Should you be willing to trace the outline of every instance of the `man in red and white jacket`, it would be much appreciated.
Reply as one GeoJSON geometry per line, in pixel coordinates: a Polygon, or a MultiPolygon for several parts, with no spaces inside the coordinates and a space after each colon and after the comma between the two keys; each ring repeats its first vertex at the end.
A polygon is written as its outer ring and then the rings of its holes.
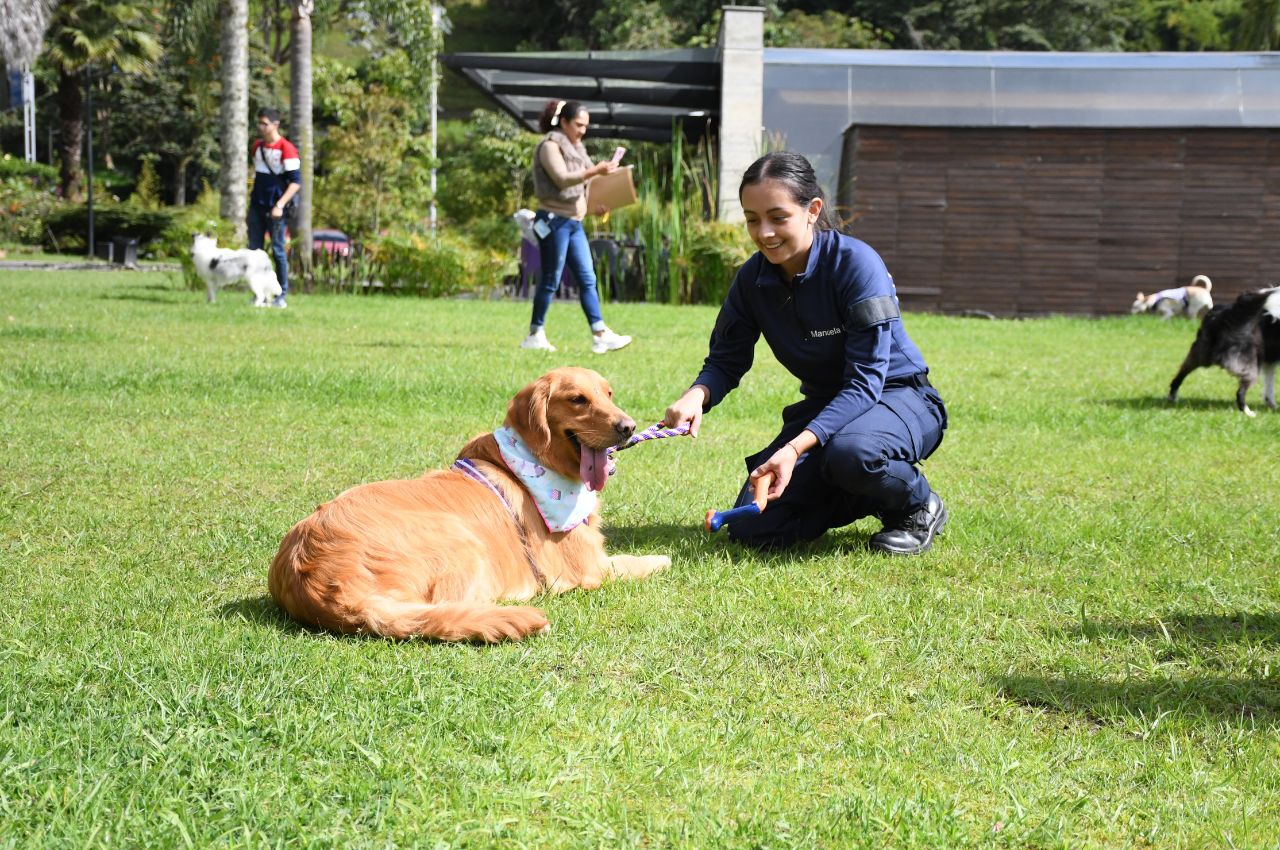
{"type": "Polygon", "coordinates": [[[254,181],[248,207],[248,248],[262,250],[265,236],[270,235],[271,249],[282,292],[273,303],[274,307],[285,308],[288,289],[288,264],[286,250],[286,228],[285,211],[290,202],[301,188],[300,158],[296,147],[279,133],[280,115],[275,109],[264,108],[259,111],[257,125],[262,140],[255,141],[252,152],[254,171],[254,181]]]}

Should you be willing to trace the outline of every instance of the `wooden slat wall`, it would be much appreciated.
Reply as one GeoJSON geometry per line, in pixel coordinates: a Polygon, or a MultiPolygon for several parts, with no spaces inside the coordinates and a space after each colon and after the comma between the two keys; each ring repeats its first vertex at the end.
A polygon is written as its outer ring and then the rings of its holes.
{"type": "Polygon", "coordinates": [[[953,313],[977,309],[1004,316],[1055,313],[1099,315],[1127,313],[1136,293],[1185,285],[1200,272],[1213,278],[1215,301],[1223,302],[1248,289],[1280,283],[1280,130],[1267,128],[1215,129],[949,128],[856,126],[846,133],[838,203],[854,216],[848,231],[874,246],[886,260],[905,308],[953,313]]]}

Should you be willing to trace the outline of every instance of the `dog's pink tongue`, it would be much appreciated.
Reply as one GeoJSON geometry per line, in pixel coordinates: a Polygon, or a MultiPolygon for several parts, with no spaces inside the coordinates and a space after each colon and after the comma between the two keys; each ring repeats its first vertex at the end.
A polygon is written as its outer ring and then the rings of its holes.
{"type": "Polygon", "coordinates": [[[589,448],[583,444],[581,448],[580,473],[582,479],[589,489],[596,492],[602,491],[607,483],[608,475],[607,467],[608,463],[607,450],[600,450],[589,448]]]}

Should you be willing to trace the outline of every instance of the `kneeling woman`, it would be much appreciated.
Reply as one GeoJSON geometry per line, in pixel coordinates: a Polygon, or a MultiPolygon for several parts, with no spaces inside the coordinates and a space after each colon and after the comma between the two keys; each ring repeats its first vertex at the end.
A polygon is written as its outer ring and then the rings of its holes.
{"type": "Polygon", "coordinates": [[[768,508],[758,516],[738,520],[729,528],[732,538],[751,545],[777,547],[805,541],[869,515],[880,516],[885,527],[871,538],[870,547],[891,554],[916,554],[927,550],[948,519],[946,509],[916,465],[939,447],[946,424],[945,406],[928,379],[928,366],[903,327],[893,284],[881,258],[869,245],[830,229],[823,195],[809,162],[797,153],[775,152],[758,159],[745,173],[739,192],[748,230],[758,250],[738,271],[712,331],[709,353],[694,384],[665,411],[667,426],[687,424],[696,435],[703,415],[735,388],[752,364],[755,344],[762,333],[778,361],[801,382],[802,399],[782,410],[783,429],[766,448],[746,459],[750,476],[736,504],[749,503],[754,480],[772,474],[768,508]]]}

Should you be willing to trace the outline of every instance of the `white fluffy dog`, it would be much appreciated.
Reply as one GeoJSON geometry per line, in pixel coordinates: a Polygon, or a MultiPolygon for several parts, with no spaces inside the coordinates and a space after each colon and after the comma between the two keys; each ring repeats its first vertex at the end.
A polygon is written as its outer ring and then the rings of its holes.
{"type": "Polygon", "coordinates": [[[201,234],[196,234],[193,241],[192,258],[197,272],[207,286],[207,302],[214,302],[218,288],[241,281],[247,282],[255,297],[254,306],[267,308],[283,292],[269,256],[264,250],[254,249],[235,250],[219,248],[214,238],[201,234]]]}
{"type": "Polygon", "coordinates": [[[1150,312],[1156,313],[1166,320],[1175,315],[1183,315],[1193,320],[1210,311],[1214,306],[1211,294],[1212,282],[1205,274],[1195,275],[1190,285],[1166,290],[1149,295],[1139,292],[1131,307],[1131,313],[1150,312]]]}

